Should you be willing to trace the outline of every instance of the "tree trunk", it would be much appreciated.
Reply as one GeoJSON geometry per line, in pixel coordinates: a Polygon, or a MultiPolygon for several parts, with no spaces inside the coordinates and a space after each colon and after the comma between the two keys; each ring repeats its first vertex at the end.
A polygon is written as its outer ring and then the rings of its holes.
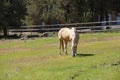
{"type": "Polygon", "coordinates": [[[6,27],[4,28],[3,29],[3,34],[4,36],[8,36],[8,31],[6,27]]]}
{"type": "MultiPolygon", "coordinates": [[[[109,17],[107,13],[106,12],[105,18],[106,16],[106,21],[108,21],[109,21],[109,17]]],[[[106,25],[109,25],[109,23],[107,22],[106,25]]]]}

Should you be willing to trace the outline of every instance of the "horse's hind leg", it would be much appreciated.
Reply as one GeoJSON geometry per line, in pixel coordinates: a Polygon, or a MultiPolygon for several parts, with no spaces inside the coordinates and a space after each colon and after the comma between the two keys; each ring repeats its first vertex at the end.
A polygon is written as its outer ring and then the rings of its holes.
{"type": "Polygon", "coordinates": [[[61,40],[59,40],[59,55],[61,55],[61,40]]]}
{"type": "Polygon", "coordinates": [[[68,55],[67,50],[67,41],[65,41],[65,43],[64,48],[65,46],[65,51],[66,55],[68,55]]]}
{"type": "Polygon", "coordinates": [[[63,45],[63,40],[60,39],[59,42],[59,53],[61,56],[61,48],[64,52],[64,46],[63,48],[64,43],[63,45]]]}

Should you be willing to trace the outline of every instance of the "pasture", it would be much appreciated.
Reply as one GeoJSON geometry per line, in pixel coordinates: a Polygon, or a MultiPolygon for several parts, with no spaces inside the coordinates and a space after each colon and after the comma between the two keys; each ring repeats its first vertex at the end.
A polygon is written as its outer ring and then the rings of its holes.
{"type": "Polygon", "coordinates": [[[57,37],[40,38],[33,40],[26,40],[28,41],[20,40],[1,40],[0,43],[0,80],[120,80],[120,33],[113,32],[111,33],[102,33],[86,34],[82,34],[80,35],[80,39],[78,47],[78,53],[76,57],[72,57],[72,55],[70,51],[70,47],[68,47],[69,52],[68,50],[69,55],[67,57],[64,53],[62,56],[59,56],[58,51],[58,41],[57,37]]]}

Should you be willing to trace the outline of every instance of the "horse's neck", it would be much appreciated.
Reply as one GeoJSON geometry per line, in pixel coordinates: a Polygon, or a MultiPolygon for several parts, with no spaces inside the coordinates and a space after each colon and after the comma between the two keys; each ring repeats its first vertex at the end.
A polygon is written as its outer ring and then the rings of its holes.
{"type": "Polygon", "coordinates": [[[76,30],[73,26],[71,29],[71,31],[76,32],[76,30]]]}
{"type": "Polygon", "coordinates": [[[73,26],[73,28],[71,28],[70,33],[71,37],[74,38],[76,34],[76,30],[73,26]]]}
{"type": "Polygon", "coordinates": [[[71,36],[72,44],[76,44],[79,37],[78,36],[77,30],[73,27],[72,29],[71,27],[71,33],[70,31],[71,36]]]}
{"type": "Polygon", "coordinates": [[[70,31],[70,36],[72,43],[74,43],[76,38],[76,33],[75,28],[72,28],[70,31]]]}

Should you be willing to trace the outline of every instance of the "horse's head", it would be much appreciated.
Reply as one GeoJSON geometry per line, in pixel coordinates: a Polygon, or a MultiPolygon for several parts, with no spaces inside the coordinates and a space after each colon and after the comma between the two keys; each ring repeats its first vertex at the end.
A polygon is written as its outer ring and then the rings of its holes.
{"type": "Polygon", "coordinates": [[[75,33],[75,35],[72,41],[72,45],[71,49],[72,47],[72,53],[74,58],[76,56],[77,48],[77,47],[79,40],[79,34],[76,30],[75,33]]]}

